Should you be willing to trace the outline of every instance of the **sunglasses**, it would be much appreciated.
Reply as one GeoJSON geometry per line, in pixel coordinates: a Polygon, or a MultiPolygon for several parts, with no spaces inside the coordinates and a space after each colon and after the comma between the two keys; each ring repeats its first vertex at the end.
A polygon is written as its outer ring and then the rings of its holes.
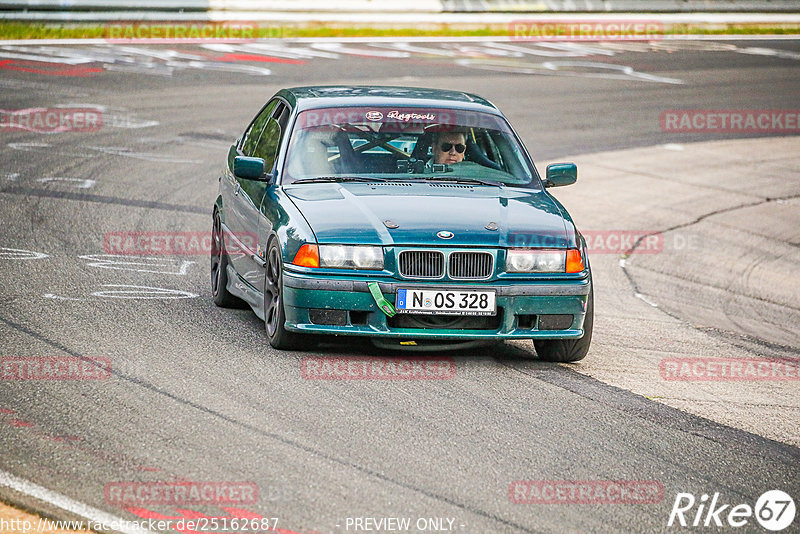
{"type": "Polygon", "coordinates": [[[442,143],[440,146],[442,152],[449,152],[454,147],[457,153],[464,153],[466,148],[466,144],[458,144],[446,143],[442,143]]]}

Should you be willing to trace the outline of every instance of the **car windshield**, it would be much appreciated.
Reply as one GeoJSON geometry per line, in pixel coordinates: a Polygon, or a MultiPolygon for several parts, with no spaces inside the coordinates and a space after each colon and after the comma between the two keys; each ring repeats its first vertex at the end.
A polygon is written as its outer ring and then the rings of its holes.
{"type": "Polygon", "coordinates": [[[335,181],[364,181],[369,178],[378,181],[450,181],[480,185],[504,185],[520,187],[538,187],[538,183],[521,146],[505,120],[494,114],[443,108],[352,107],[307,110],[299,114],[294,127],[284,169],[283,184],[335,181]]]}

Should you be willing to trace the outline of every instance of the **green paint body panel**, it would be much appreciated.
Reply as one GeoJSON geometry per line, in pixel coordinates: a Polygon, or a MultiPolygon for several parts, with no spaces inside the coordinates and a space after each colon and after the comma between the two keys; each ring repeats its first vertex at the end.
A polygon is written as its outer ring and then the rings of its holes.
{"type": "MultiPolygon", "coordinates": [[[[243,299],[263,318],[263,268],[255,267],[273,239],[280,245],[286,276],[284,283],[285,327],[290,331],[341,335],[452,340],[543,338],[581,338],[586,303],[591,285],[591,273],[582,238],[564,207],[549,194],[531,161],[534,179],[530,186],[435,187],[428,183],[394,184],[347,183],[281,184],[281,175],[294,121],[300,112],[317,108],[381,106],[449,108],[503,116],[491,103],[475,95],[453,91],[399,87],[363,87],[333,86],[286,88],[274,95],[292,110],[286,132],[279,146],[275,166],[276,174],[257,181],[233,177],[233,158],[241,155],[239,138],[229,151],[215,208],[220,212],[226,233],[246,232],[257,235],[257,245],[243,254],[253,256],[255,263],[243,269],[229,267],[229,291],[243,299]],[[387,318],[367,289],[367,282],[379,282],[385,299],[394,305],[397,287],[415,287],[473,289],[498,289],[497,306],[504,311],[498,328],[486,329],[389,327],[387,318]],[[398,274],[397,256],[401,250],[419,248],[443,250],[490,250],[494,255],[492,275],[481,281],[457,281],[446,276],[440,280],[407,280],[398,274]],[[297,251],[304,243],[382,246],[385,254],[384,271],[358,271],[342,269],[310,269],[290,265],[297,251]],[[587,268],[582,273],[520,274],[504,272],[506,250],[513,247],[580,248],[587,268]],[[567,330],[539,331],[535,322],[528,328],[520,327],[518,315],[571,314],[574,322],[567,330]],[[346,325],[313,324],[309,319],[309,308],[360,312],[358,324],[352,324],[349,313],[346,325]],[[231,203],[240,202],[243,195],[250,200],[251,222],[237,228],[231,203]],[[225,184],[238,184],[239,196],[226,193],[225,184]],[[436,236],[440,230],[454,233],[446,242],[436,236]],[[385,220],[396,222],[398,228],[388,229],[385,220]],[[489,222],[497,223],[498,229],[486,228],[489,222]]],[[[568,183],[578,174],[572,164],[552,168],[554,182],[568,183]]],[[[235,265],[248,265],[245,258],[236,258],[235,265]]]]}

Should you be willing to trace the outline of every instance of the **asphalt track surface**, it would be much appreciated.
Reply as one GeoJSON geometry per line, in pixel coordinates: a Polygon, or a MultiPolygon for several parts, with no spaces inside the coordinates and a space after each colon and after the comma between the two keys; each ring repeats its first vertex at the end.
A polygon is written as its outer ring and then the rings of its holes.
{"type": "MultiPolygon", "coordinates": [[[[664,532],[677,493],[719,494],[726,504],[754,503],[765,490],[778,489],[800,496],[800,448],[680,411],[578,372],[582,364],[556,365],[538,361],[529,342],[452,353],[456,374],[449,380],[401,381],[323,381],[302,379],[299,362],[306,356],[346,357],[380,355],[367,341],[335,340],[307,353],[278,353],[267,345],[263,324],[248,310],[223,310],[211,302],[207,256],[159,256],[132,264],[104,256],[104,237],[108,232],[209,231],[219,172],[228,146],[265,101],[281,86],[342,83],[412,85],[467,90],[491,99],[506,114],[538,162],[575,154],[736,137],[731,135],[663,133],[658,120],[664,109],[794,109],[798,102],[800,42],[787,40],[771,42],[614,43],[560,47],[515,43],[529,52],[476,42],[393,45],[296,43],[270,50],[180,45],[24,47],[0,46],[0,108],[103,107],[104,125],[99,131],[52,133],[2,131],[0,147],[0,244],[3,248],[0,329],[3,356],[77,356],[110,358],[112,378],[92,381],[0,381],[0,469],[122,518],[178,516],[175,507],[154,505],[141,509],[124,509],[106,501],[103,490],[109,483],[135,481],[251,481],[259,487],[259,501],[239,508],[267,517],[280,517],[279,527],[297,533],[347,533],[347,517],[452,518],[454,532],[664,532]],[[647,504],[518,504],[509,499],[509,485],[518,480],[651,480],[664,489],[660,501],[647,504]]],[[[629,340],[663,336],[658,321],[627,324],[608,320],[603,327],[629,340]]],[[[0,497],[60,517],[65,513],[2,487],[0,497]]],[[[775,344],[774,324],[750,322],[748,339],[775,344]]],[[[779,347],[795,357],[800,347],[795,326],[781,333],[779,347]]],[[[674,277],[650,275],[646,283],[668,294],[674,277]]],[[[183,506],[214,516],[226,513],[212,506],[183,506]]],[[[606,291],[632,292],[632,288],[597,286],[600,301],[606,291]]],[[[736,341],[744,334],[718,330],[713,335],[736,341]]],[[[752,519],[746,528],[721,530],[762,531],[752,519]]],[[[598,201],[599,210],[627,210],[598,201]]]]}

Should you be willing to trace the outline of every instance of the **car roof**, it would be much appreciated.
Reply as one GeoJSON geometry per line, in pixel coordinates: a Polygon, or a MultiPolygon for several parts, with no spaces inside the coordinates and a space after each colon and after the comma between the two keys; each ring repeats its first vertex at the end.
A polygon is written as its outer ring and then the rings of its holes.
{"type": "Polygon", "coordinates": [[[464,92],[428,88],[389,86],[352,86],[338,85],[336,86],[311,86],[287,88],[278,92],[278,96],[285,98],[291,105],[300,111],[304,110],[335,107],[370,106],[438,107],[442,107],[474,111],[482,111],[498,115],[502,115],[492,103],[479,96],[464,92]]]}

